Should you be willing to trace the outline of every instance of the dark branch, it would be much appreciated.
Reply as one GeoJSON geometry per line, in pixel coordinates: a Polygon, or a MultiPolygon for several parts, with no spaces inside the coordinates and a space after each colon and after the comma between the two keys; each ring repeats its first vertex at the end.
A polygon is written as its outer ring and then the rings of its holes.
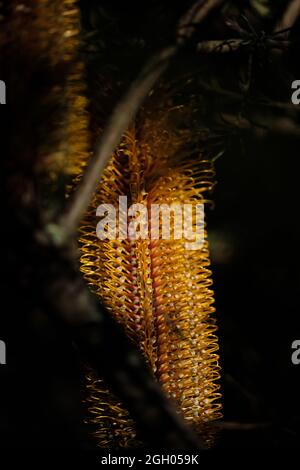
{"type": "Polygon", "coordinates": [[[223,0],[198,0],[183,16],[179,22],[178,29],[178,39],[179,43],[184,44],[187,40],[191,38],[195,32],[196,28],[209,16],[211,12],[218,8],[222,6],[226,2],[223,0]]]}
{"type": "MultiPolygon", "coordinates": [[[[300,14],[300,0],[291,0],[283,15],[277,24],[275,30],[277,32],[288,29],[292,28],[293,26],[296,22],[300,14]]],[[[288,35],[288,32],[285,34],[288,35]]]]}
{"type": "Polygon", "coordinates": [[[214,424],[214,425],[217,429],[221,430],[236,431],[255,431],[259,429],[263,429],[267,428],[271,426],[271,423],[253,423],[233,422],[220,421],[214,424]]]}
{"type": "MultiPolygon", "coordinates": [[[[253,41],[249,39],[250,40],[240,39],[229,39],[225,41],[223,40],[218,40],[204,41],[198,44],[197,51],[203,53],[229,53],[234,52],[243,48],[253,47],[253,41]]],[[[269,50],[276,49],[280,49],[278,50],[287,49],[290,45],[290,41],[270,38],[265,40],[265,45],[269,50]]]]}
{"type": "Polygon", "coordinates": [[[78,348],[82,356],[106,382],[114,393],[121,399],[135,421],[140,436],[147,445],[167,449],[189,449],[200,450],[204,447],[199,439],[195,437],[183,420],[175,411],[171,403],[164,394],[145,363],[143,356],[133,344],[128,340],[123,331],[97,299],[89,294],[85,284],[79,275],[77,267],[70,259],[70,254],[66,248],[62,250],[52,246],[45,246],[39,256],[44,256],[43,265],[47,263],[48,269],[47,274],[40,273],[40,276],[47,276],[43,284],[45,288],[42,294],[42,301],[44,308],[50,315],[55,317],[59,326],[67,331],[78,348]]]}

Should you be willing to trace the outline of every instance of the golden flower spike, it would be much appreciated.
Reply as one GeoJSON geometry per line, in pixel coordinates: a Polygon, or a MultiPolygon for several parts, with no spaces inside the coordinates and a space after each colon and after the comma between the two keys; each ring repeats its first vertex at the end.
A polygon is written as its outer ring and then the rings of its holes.
{"type": "Polygon", "coordinates": [[[85,95],[85,65],[79,58],[80,32],[80,18],[77,0],[10,0],[0,17],[2,21],[0,32],[1,55],[7,55],[11,67],[10,74],[10,88],[19,91],[23,76],[28,80],[27,88],[32,92],[32,115],[28,114],[31,121],[31,129],[37,129],[34,138],[34,143],[37,147],[39,172],[47,175],[48,180],[55,181],[59,175],[76,175],[82,170],[81,166],[87,160],[90,148],[89,119],[87,111],[87,99],[85,95]]]}
{"type": "MultiPolygon", "coordinates": [[[[136,120],[140,123],[126,132],[120,145],[103,175],[85,218],[80,226],[81,269],[88,284],[102,300],[108,309],[142,351],[156,378],[184,418],[195,430],[203,435],[208,445],[212,444],[214,433],[207,424],[221,417],[217,379],[219,379],[218,350],[213,302],[213,296],[208,246],[206,234],[202,249],[188,250],[184,247],[186,240],[144,239],[99,240],[96,235],[96,208],[103,203],[112,204],[117,208],[119,196],[127,195],[129,203],[143,203],[149,210],[149,226],[151,221],[151,204],[189,203],[193,205],[207,202],[204,195],[214,186],[214,171],[211,161],[202,153],[196,159],[184,158],[176,162],[174,157],[183,146],[190,132],[174,132],[168,123],[171,110],[160,116],[146,112],[136,120]]],[[[133,446],[138,444],[133,422],[120,402],[112,396],[103,382],[90,373],[87,377],[87,401],[92,422],[95,426],[95,435],[100,447],[133,446]]]]}

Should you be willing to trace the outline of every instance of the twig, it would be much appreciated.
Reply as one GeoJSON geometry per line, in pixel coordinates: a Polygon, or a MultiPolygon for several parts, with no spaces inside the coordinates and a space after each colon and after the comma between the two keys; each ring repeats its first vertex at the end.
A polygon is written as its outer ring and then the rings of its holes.
{"type": "Polygon", "coordinates": [[[246,101],[249,106],[262,107],[270,108],[279,109],[287,111],[292,111],[296,113],[300,112],[300,106],[296,106],[291,103],[287,103],[269,99],[262,100],[256,99],[252,99],[246,95],[230,90],[223,88],[218,85],[213,86],[206,82],[202,80],[198,80],[197,83],[202,89],[208,92],[220,95],[232,100],[233,101],[246,101]]]}
{"type": "Polygon", "coordinates": [[[273,133],[285,136],[293,136],[300,137],[300,126],[291,119],[287,117],[274,118],[270,116],[267,118],[265,115],[263,116],[265,123],[263,126],[257,123],[261,118],[258,114],[250,118],[242,117],[238,117],[238,119],[235,115],[227,114],[222,113],[222,116],[225,122],[229,125],[233,127],[238,129],[247,131],[249,130],[254,131],[257,136],[262,136],[268,133],[273,133]]]}
{"type": "MultiPolygon", "coordinates": [[[[247,48],[252,46],[253,42],[252,40],[238,39],[230,39],[226,40],[219,40],[203,41],[197,45],[197,51],[203,53],[229,53],[234,52],[243,48],[247,48]]],[[[290,46],[290,42],[286,40],[265,39],[265,45],[270,49],[285,49],[290,46]]]]}
{"type": "Polygon", "coordinates": [[[224,2],[224,0],[198,0],[186,13],[179,22],[178,29],[178,40],[180,44],[185,43],[188,39],[192,37],[196,28],[212,11],[221,6],[224,2]]]}
{"type": "Polygon", "coordinates": [[[236,422],[220,421],[215,423],[214,422],[214,427],[221,430],[244,431],[250,431],[267,428],[271,426],[271,423],[248,423],[236,422]]]}

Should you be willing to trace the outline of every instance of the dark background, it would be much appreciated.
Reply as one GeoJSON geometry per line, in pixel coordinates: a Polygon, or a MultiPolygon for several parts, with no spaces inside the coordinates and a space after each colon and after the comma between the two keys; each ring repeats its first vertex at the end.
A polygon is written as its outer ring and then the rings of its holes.
{"type": "MultiPolygon", "coordinates": [[[[291,343],[300,338],[299,319],[299,212],[298,203],[300,134],[274,131],[269,117],[280,115],[271,109],[258,116],[269,128],[267,132],[258,132],[256,128],[244,131],[223,127],[225,153],[216,162],[218,184],[214,192],[215,208],[207,214],[219,331],[225,428],[220,434],[216,448],[293,448],[298,447],[300,423],[299,385],[300,367],[291,363],[291,343]]],[[[31,309],[30,298],[22,298],[16,288],[18,273],[16,266],[26,258],[26,234],[14,232],[15,224],[7,207],[3,214],[3,232],[8,237],[2,246],[4,253],[9,255],[2,269],[3,287],[0,326],[0,338],[7,342],[7,366],[0,366],[0,448],[53,448],[93,449],[94,445],[83,422],[85,410],[82,404],[82,380],[79,357],[69,337],[44,313],[31,309]]],[[[147,54],[172,40],[176,21],[184,11],[183,2],[167,2],[149,1],[141,3],[94,1],[81,3],[84,29],[91,30],[102,24],[104,14],[106,28],[104,36],[109,46],[99,46],[101,60],[107,56],[118,62],[125,84],[133,77],[147,54]]],[[[251,96],[268,92],[272,99],[289,102],[291,77],[299,78],[298,42],[284,61],[270,60],[268,52],[255,52],[254,68],[249,92],[251,96]]],[[[223,86],[240,89],[239,77],[244,69],[244,57],[238,55],[232,58],[207,59],[203,69],[208,83],[211,76],[216,76],[223,86]]],[[[220,124],[215,115],[220,110],[239,114],[239,104],[224,100],[217,94],[210,92],[205,95],[207,121],[218,133],[220,124]]],[[[247,1],[247,15],[256,26],[270,31],[285,6],[285,2],[274,2],[270,16],[262,19],[247,1]]],[[[216,17],[198,34],[208,39],[234,35],[225,28],[220,18],[216,17]]],[[[89,50],[85,50],[90,77],[99,58],[89,50]]],[[[234,2],[233,14],[243,12],[245,2],[234,2]]],[[[288,115],[298,123],[298,113],[292,110],[288,115]]],[[[252,107],[248,114],[259,113],[258,109],[252,107]]],[[[1,117],[5,118],[5,108],[1,107],[1,117]]],[[[33,259],[29,271],[35,268],[33,259]]],[[[298,35],[296,24],[294,38],[298,35]]],[[[196,86],[195,92],[202,93],[196,86]]]]}

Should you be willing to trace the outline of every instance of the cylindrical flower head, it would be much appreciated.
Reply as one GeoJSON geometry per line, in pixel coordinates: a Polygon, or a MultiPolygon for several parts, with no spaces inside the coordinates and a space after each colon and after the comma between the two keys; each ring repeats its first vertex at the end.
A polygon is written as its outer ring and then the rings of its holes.
{"type": "MultiPolygon", "coordinates": [[[[128,130],[103,175],[84,221],[80,227],[81,269],[87,282],[143,353],[156,378],[179,412],[194,429],[203,435],[209,445],[212,441],[213,433],[207,425],[221,416],[219,384],[218,346],[214,314],[212,285],[208,245],[205,223],[202,227],[201,239],[197,245],[186,239],[183,229],[186,222],[184,208],[189,206],[192,212],[190,231],[194,233],[199,229],[195,215],[196,206],[201,207],[207,203],[206,194],[214,186],[214,174],[213,165],[204,152],[190,158],[176,159],[172,158],[180,148],[188,135],[176,135],[171,129],[161,128],[160,135],[156,127],[165,125],[168,120],[148,117],[146,121],[141,117],[140,125],[133,126],[128,130]],[[110,239],[99,239],[96,234],[97,217],[96,210],[101,204],[112,205],[116,208],[115,231],[110,239]],[[127,206],[119,208],[120,196],[127,199],[127,206]],[[124,227],[118,226],[127,219],[128,233],[124,237],[124,227]],[[138,228],[134,236],[130,238],[130,226],[138,228]],[[160,218],[153,217],[160,208],[160,218]],[[132,208],[141,208],[135,214],[132,208]],[[132,204],[143,204],[142,208],[132,204]]],[[[135,444],[134,424],[116,398],[111,396],[102,381],[90,374],[88,378],[88,403],[92,421],[96,426],[95,433],[100,446],[130,446],[135,444]]]]}

